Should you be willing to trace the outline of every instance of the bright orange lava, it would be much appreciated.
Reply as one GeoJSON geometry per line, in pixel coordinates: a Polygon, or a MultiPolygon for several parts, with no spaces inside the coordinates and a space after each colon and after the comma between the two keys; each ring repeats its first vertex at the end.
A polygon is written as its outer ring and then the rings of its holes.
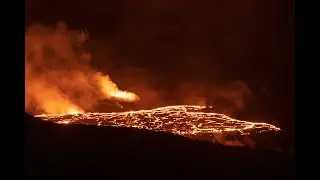
{"type": "Polygon", "coordinates": [[[255,132],[278,131],[281,129],[266,123],[262,123],[243,121],[231,118],[223,114],[211,112],[202,112],[207,107],[203,106],[193,106],[181,105],[179,106],[170,106],[162,107],[150,110],[145,110],[109,113],[98,113],[68,114],[46,114],[35,116],[40,118],[58,123],[66,124],[66,122],[70,122],[67,124],[82,124],[102,126],[131,127],[156,131],[161,131],[168,132],[185,136],[196,136],[202,134],[239,133],[243,135],[255,132]]]}

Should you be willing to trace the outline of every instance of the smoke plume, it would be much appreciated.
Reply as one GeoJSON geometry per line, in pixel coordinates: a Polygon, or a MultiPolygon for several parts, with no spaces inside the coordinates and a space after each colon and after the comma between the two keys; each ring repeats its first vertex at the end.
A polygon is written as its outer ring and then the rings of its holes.
{"type": "Polygon", "coordinates": [[[236,113],[240,111],[245,109],[246,105],[246,100],[248,100],[253,96],[252,91],[251,91],[246,83],[242,81],[236,81],[220,86],[219,86],[212,90],[210,94],[210,98],[211,98],[216,109],[221,113],[232,116],[236,113]]]}
{"type": "Polygon", "coordinates": [[[106,75],[104,75],[90,66],[91,55],[84,50],[84,44],[88,39],[88,35],[84,32],[79,32],[68,30],[66,24],[59,22],[55,28],[47,27],[39,24],[35,24],[28,28],[25,34],[25,67],[26,71],[25,78],[25,106],[27,111],[36,112],[57,113],[80,112],[90,110],[97,100],[106,98],[127,101],[134,101],[138,99],[138,96],[132,93],[124,91],[120,91],[115,83],[106,75]]]}

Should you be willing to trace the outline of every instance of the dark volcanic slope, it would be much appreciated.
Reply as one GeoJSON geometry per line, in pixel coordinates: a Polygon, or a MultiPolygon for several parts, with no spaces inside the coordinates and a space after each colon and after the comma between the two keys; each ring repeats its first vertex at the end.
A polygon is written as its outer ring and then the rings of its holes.
{"type": "Polygon", "coordinates": [[[161,175],[170,175],[173,173],[178,175],[179,179],[191,176],[197,174],[197,177],[205,174],[207,178],[226,179],[242,178],[251,179],[293,179],[293,160],[291,156],[277,152],[257,151],[251,149],[226,147],[200,141],[195,141],[182,137],[164,133],[159,133],[134,129],[90,126],[80,125],[62,125],[40,120],[26,114],[26,173],[27,179],[93,179],[97,178],[108,179],[113,179],[110,174],[116,172],[112,170],[116,168],[119,170],[117,180],[120,175],[137,176],[151,175],[149,178],[161,175]],[[175,171],[164,171],[170,169],[175,171]],[[180,169],[184,171],[176,171],[180,169]]]}

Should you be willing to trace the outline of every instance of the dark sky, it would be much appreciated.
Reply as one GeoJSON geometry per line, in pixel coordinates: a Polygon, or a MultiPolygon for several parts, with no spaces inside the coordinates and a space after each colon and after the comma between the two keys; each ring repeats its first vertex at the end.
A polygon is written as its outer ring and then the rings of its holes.
{"type": "Polygon", "coordinates": [[[121,75],[129,73],[124,69],[131,69],[130,73],[139,70],[135,75],[142,77],[155,88],[161,89],[166,92],[167,100],[174,100],[174,95],[167,92],[174,92],[181,84],[188,83],[200,84],[207,91],[224,84],[240,81],[245,82],[252,92],[252,99],[242,111],[245,113],[260,116],[264,119],[282,126],[292,125],[293,118],[293,8],[291,0],[227,0],[223,1],[201,0],[90,0],[27,0],[27,23],[38,22],[53,25],[59,20],[65,21],[72,29],[85,29],[89,32],[91,41],[88,47],[94,55],[92,63],[102,71],[111,75],[115,81],[121,85],[121,75]]]}

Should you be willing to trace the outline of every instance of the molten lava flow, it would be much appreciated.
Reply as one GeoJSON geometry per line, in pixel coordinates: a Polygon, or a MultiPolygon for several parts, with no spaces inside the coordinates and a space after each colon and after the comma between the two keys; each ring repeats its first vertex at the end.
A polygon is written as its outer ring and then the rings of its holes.
{"type": "Polygon", "coordinates": [[[210,112],[201,112],[207,107],[203,106],[192,106],[182,105],[180,106],[170,106],[158,108],[150,110],[131,111],[115,113],[87,113],[74,115],[66,114],[46,114],[35,116],[42,118],[42,119],[65,124],[68,122],[72,124],[82,124],[102,126],[131,127],[156,131],[161,131],[168,132],[189,137],[199,136],[205,134],[217,134],[239,133],[244,135],[256,132],[277,131],[281,129],[266,123],[257,123],[237,120],[222,114],[210,112]]]}

